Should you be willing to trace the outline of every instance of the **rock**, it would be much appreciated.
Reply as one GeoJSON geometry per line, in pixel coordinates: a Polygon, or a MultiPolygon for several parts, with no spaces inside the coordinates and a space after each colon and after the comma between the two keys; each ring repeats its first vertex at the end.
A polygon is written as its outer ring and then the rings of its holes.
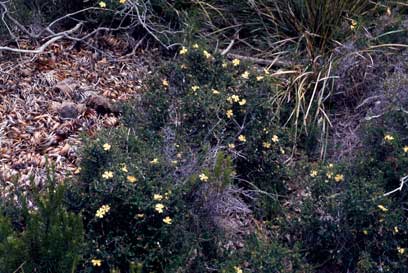
{"type": "Polygon", "coordinates": [[[75,90],[77,89],[79,85],[74,79],[70,78],[68,78],[57,83],[54,87],[54,91],[64,94],[66,96],[72,97],[72,94],[73,96],[75,90]]]}
{"type": "Polygon", "coordinates": [[[78,104],[70,102],[66,102],[60,103],[56,102],[52,102],[50,108],[51,106],[52,111],[57,112],[62,119],[74,119],[76,118],[86,110],[86,106],[83,104],[78,104]]]}
{"type": "Polygon", "coordinates": [[[118,110],[112,103],[109,99],[103,96],[96,94],[92,92],[86,100],[86,106],[90,108],[95,109],[98,114],[104,114],[113,113],[117,114],[118,110]]]}

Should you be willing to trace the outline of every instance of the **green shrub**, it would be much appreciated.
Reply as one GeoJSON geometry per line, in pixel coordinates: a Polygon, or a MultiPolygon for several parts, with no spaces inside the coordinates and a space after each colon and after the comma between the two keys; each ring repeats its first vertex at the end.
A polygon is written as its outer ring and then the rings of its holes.
{"type": "Polygon", "coordinates": [[[310,192],[305,199],[298,216],[298,221],[290,224],[291,228],[287,232],[297,235],[305,251],[305,257],[313,264],[320,265],[321,269],[335,268],[339,271],[378,272],[381,267],[384,272],[406,272],[406,254],[405,249],[408,243],[405,237],[407,230],[406,220],[407,216],[404,207],[407,201],[405,189],[384,197],[384,194],[398,188],[401,182],[401,178],[407,175],[408,165],[408,146],[406,146],[406,137],[407,115],[402,112],[392,112],[377,120],[367,123],[364,129],[364,147],[359,156],[351,162],[347,162],[310,167],[310,174],[303,174],[306,180],[305,186],[310,192]]]}
{"type": "Polygon", "coordinates": [[[48,272],[52,273],[67,272],[75,272],[77,265],[81,258],[81,252],[83,245],[83,237],[82,220],[80,216],[67,211],[63,202],[65,185],[56,185],[55,177],[49,176],[47,186],[41,193],[37,191],[35,186],[33,194],[26,198],[17,193],[17,204],[13,202],[3,204],[2,209],[4,213],[0,214],[0,272],[48,272]],[[10,214],[11,210],[15,213],[10,214]]]}

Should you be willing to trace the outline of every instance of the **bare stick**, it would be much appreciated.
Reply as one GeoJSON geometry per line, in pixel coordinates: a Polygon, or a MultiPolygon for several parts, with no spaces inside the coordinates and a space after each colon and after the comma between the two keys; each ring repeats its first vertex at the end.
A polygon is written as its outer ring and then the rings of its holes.
{"type": "Polygon", "coordinates": [[[391,191],[384,194],[383,196],[387,196],[392,194],[398,191],[402,191],[402,189],[406,182],[408,182],[408,176],[406,176],[400,179],[401,182],[399,187],[391,191]]]}

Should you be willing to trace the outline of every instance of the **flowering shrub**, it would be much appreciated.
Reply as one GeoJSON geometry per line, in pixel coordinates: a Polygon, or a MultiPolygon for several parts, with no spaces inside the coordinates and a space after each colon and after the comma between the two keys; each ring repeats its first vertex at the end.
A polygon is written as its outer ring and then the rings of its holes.
{"type": "MultiPolygon", "coordinates": [[[[115,268],[127,273],[132,265],[137,265],[147,272],[174,272],[181,269],[191,272],[203,272],[208,263],[220,269],[233,268],[244,261],[243,254],[250,249],[238,250],[236,246],[228,248],[228,230],[221,229],[218,217],[223,214],[221,200],[229,198],[243,207],[247,206],[237,190],[233,193],[232,187],[250,191],[249,207],[260,217],[273,217],[276,200],[272,195],[258,196],[258,192],[285,192],[285,171],[283,165],[283,157],[288,151],[289,139],[283,130],[279,129],[279,117],[275,116],[270,104],[278,84],[267,72],[248,67],[239,60],[228,60],[210,53],[196,44],[189,48],[181,48],[178,59],[163,66],[161,70],[152,77],[145,92],[134,103],[123,105],[123,126],[111,131],[100,133],[97,139],[86,140],[77,181],[71,188],[67,196],[72,209],[82,211],[88,244],[83,265],[84,272],[105,271],[115,268]],[[229,257],[236,261],[233,265],[222,262],[229,257]]],[[[269,247],[278,253],[285,253],[284,247],[265,243],[265,256],[269,247]]],[[[280,258],[271,265],[282,266],[285,260],[280,258]]],[[[238,239],[244,242],[248,239],[246,235],[238,239]]],[[[234,207],[226,207],[225,210],[234,211],[234,207]]],[[[253,265],[244,265],[249,268],[253,265]]]]}
{"type": "Polygon", "coordinates": [[[329,268],[336,272],[350,271],[365,272],[377,272],[382,268],[383,272],[399,272],[406,271],[406,249],[408,242],[405,235],[408,227],[406,223],[407,217],[404,207],[407,200],[405,190],[397,191],[401,183],[401,179],[407,175],[408,165],[408,149],[406,141],[406,128],[407,116],[402,112],[394,112],[386,115],[377,121],[372,121],[366,124],[364,130],[364,147],[360,154],[351,162],[343,162],[317,165],[310,165],[309,172],[301,174],[305,179],[304,189],[308,192],[303,200],[299,213],[291,223],[288,232],[294,234],[306,250],[306,258],[313,264],[322,264],[322,269],[329,268]]]}

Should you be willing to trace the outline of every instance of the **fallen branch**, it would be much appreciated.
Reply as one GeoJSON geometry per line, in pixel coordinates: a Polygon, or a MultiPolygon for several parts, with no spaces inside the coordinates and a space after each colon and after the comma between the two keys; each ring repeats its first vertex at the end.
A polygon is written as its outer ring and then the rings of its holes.
{"type": "Polygon", "coordinates": [[[46,42],[36,49],[32,50],[28,49],[21,49],[8,47],[4,47],[0,46],[0,51],[8,51],[17,53],[34,54],[38,54],[43,53],[46,48],[50,45],[59,40],[65,37],[69,34],[74,32],[79,29],[82,25],[82,22],[79,22],[75,27],[69,30],[61,32],[56,34],[56,36],[51,38],[46,42]]]}
{"type": "Polygon", "coordinates": [[[49,40],[41,46],[38,48],[34,50],[22,49],[7,47],[0,47],[0,51],[7,51],[19,53],[34,54],[39,54],[43,52],[47,47],[58,40],[62,39],[65,36],[61,35],[59,36],[57,36],[49,40]]]}
{"type": "Polygon", "coordinates": [[[398,191],[402,191],[402,189],[406,182],[408,182],[408,176],[406,176],[400,179],[401,182],[399,187],[391,191],[384,194],[384,196],[387,196],[392,194],[398,191]]]}

